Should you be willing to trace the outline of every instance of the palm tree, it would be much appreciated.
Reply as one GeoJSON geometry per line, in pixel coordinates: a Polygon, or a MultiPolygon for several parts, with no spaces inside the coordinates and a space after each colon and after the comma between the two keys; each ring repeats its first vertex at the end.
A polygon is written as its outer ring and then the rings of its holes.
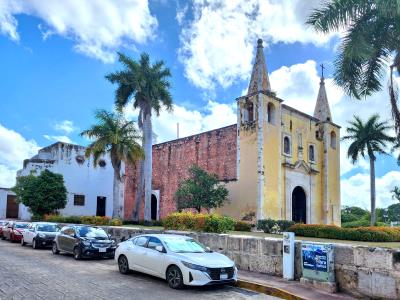
{"type": "Polygon", "coordinates": [[[163,106],[168,111],[172,111],[172,98],[169,91],[170,87],[170,83],[168,80],[171,75],[170,70],[166,68],[163,61],[158,61],[151,65],[148,53],[142,53],[138,62],[118,52],[120,62],[125,66],[123,70],[108,74],[106,77],[110,82],[118,84],[116,91],[116,106],[120,111],[132,100],[134,109],[139,109],[138,123],[140,128],[143,132],[143,142],[145,153],[144,165],[140,165],[141,174],[141,178],[136,195],[136,206],[133,215],[134,220],[138,220],[140,203],[144,184],[145,206],[144,214],[145,220],[150,221],[151,217],[151,208],[150,203],[152,188],[152,113],[154,112],[158,117],[163,106]]]}
{"type": "Polygon", "coordinates": [[[121,113],[108,112],[104,110],[99,110],[95,112],[95,117],[98,123],[92,126],[87,130],[84,131],[80,134],[94,140],[86,149],[85,156],[89,157],[93,154],[93,163],[96,168],[102,156],[109,154],[114,172],[113,195],[113,217],[123,218],[123,188],[123,179],[121,176],[121,170],[122,162],[134,163],[144,157],[144,152],[138,141],[141,137],[133,121],[129,121],[125,120],[121,113]]]}
{"type": "Polygon", "coordinates": [[[388,67],[390,72],[389,83],[389,93],[396,133],[399,140],[400,136],[400,111],[397,104],[398,90],[393,78],[393,69],[397,69],[400,75],[400,1],[396,0],[331,0],[324,3],[322,8],[314,10],[308,18],[307,23],[312,25],[318,32],[327,33],[345,29],[346,33],[342,39],[338,54],[334,63],[335,67],[334,76],[335,82],[344,89],[347,94],[358,99],[364,98],[382,89],[381,79],[384,72],[388,67]]]}
{"type": "Polygon", "coordinates": [[[357,162],[360,156],[364,158],[368,155],[370,164],[370,186],[371,208],[371,226],[376,225],[376,218],[375,207],[376,201],[375,178],[375,168],[376,154],[387,154],[386,151],[387,145],[395,142],[396,138],[390,136],[386,134],[386,131],[392,128],[387,121],[379,122],[379,115],[377,114],[370,117],[365,123],[356,115],[353,120],[348,122],[350,126],[346,128],[347,135],[341,139],[352,141],[348,149],[347,155],[351,160],[353,164],[357,162]]]}

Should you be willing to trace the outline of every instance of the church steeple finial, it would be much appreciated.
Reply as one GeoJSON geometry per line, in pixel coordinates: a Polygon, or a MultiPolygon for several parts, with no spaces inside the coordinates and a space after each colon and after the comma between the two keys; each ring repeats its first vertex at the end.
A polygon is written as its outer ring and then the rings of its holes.
{"type": "Polygon", "coordinates": [[[321,64],[321,75],[320,86],[319,90],[316,104],[314,112],[314,117],[315,117],[321,121],[332,121],[332,119],[328,100],[325,87],[324,76],[324,70],[325,68],[323,64],[321,64]]]}
{"type": "Polygon", "coordinates": [[[265,59],[263,51],[263,43],[262,39],[258,39],[257,44],[257,48],[255,60],[252,72],[249,86],[248,90],[248,94],[261,91],[271,91],[271,88],[268,75],[267,68],[265,63],[265,59]]]}

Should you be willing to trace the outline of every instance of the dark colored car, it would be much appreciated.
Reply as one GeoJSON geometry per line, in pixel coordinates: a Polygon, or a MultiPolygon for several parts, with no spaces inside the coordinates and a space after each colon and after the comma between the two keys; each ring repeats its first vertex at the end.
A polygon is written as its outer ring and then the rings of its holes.
{"type": "Polygon", "coordinates": [[[61,251],[73,254],[76,260],[83,258],[99,257],[106,258],[114,258],[116,244],[114,240],[112,240],[102,228],[83,225],[70,225],[62,228],[60,232],[55,237],[52,248],[53,254],[57,254],[61,251]]]}
{"type": "Polygon", "coordinates": [[[9,221],[5,220],[1,220],[0,223],[0,238],[4,237],[3,236],[3,227],[6,227],[8,225],[9,221]]]}
{"type": "Polygon", "coordinates": [[[8,223],[6,227],[3,227],[3,235],[2,239],[9,239],[11,243],[12,242],[20,242],[22,237],[23,231],[28,227],[29,223],[12,221],[8,223]]]}

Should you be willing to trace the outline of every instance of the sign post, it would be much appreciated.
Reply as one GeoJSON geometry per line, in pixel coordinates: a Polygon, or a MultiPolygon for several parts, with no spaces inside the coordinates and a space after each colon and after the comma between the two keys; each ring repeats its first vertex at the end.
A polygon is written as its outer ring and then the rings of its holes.
{"type": "MultiPolygon", "coordinates": [[[[303,276],[301,279],[302,282],[306,282],[313,283],[317,282],[325,284],[328,291],[334,292],[336,288],[334,272],[333,245],[331,244],[319,243],[303,242],[301,248],[301,254],[302,270],[303,276]]],[[[325,286],[320,284],[319,286],[323,287],[325,286]]]]}
{"type": "Polygon", "coordinates": [[[284,232],[283,235],[283,278],[289,280],[294,280],[294,268],[295,246],[295,236],[293,232],[284,232]]]}

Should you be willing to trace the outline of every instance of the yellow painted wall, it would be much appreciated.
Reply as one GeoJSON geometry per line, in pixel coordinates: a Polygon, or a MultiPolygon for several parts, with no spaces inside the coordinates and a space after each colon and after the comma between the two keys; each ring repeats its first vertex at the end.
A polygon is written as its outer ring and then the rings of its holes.
{"type": "Polygon", "coordinates": [[[221,209],[217,210],[218,212],[232,216],[236,218],[241,218],[245,214],[251,212],[256,212],[257,208],[257,130],[255,126],[253,129],[242,129],[239,136],[240,154],[240,173],[238,181],[229,182],[226,186],[229,192],[230,203],[225,204],[221,209]]]}
{"type": "Polygon", "coordinates": [[[281,197],[282,183],[280,179],[281,167],[281,152],[280,148],[281,138],[280,130],[281,124],[281,117],[280,101],[274,98],[263,95],[265,118],[263,134],[264,132],[264,146],[263,150],[264,154],[264,213],[265,218],[278,219],[282,219],[282,202],[281,197]],[[270,123],[267,118],[267,111],[268,103],[271,103],[275,109],[274,113],[275,115],[274,122],[270,123]]]}

